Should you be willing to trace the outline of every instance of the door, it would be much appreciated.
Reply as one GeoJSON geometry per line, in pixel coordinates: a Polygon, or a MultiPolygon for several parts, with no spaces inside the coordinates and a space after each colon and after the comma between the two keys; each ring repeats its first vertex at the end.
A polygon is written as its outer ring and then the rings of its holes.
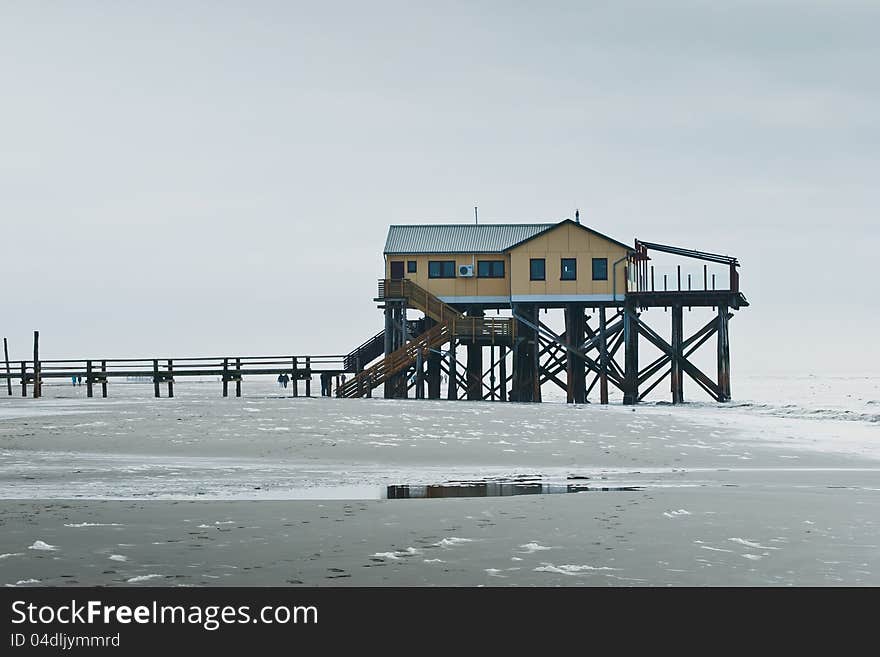
{"type": "Polygon", "coordinates": [[[390,266],[392,280],[399,280],[404,278],[404,261],[391,261],[390,266]]]}

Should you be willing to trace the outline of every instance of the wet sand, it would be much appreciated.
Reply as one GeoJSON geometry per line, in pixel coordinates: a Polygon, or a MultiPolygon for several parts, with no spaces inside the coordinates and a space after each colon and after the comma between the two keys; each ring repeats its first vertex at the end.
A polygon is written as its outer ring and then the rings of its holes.
{"type": "Polygon", "coordinates": [[[526,585],[880,585],[880,462],[852,441],[839,451],[806,444],[816,426],[739,426],[734,416],[659,407],[632,410],[619,407],[282,398],[270,395],[223,400],[193,393],[175,399],[57,400],[0,403],[0,583],[8,585],[526,585]],[[444,499],[385,499],[387,486],[440,484],[452,480],[502,481],[521,476],[558,486],[573,482],[594,490],[579,493],[444,499]],[[599,490],[635,486],[637,491],[599,490]]]}

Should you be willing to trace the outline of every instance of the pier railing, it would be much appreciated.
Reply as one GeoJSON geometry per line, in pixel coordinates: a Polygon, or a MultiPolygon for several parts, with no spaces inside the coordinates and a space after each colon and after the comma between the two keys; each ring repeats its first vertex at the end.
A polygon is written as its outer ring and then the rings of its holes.
{"type": "Polygon", "coordinates": [[[102,396],[107,396],[107,384],[110,379],[152,382],[159,397],[159,384],[167,383],[169,396],[173,396],[173,384],[176,379],[184,377],[218,377],[222,382],[225,397],[229,381],[236,383],[236,393],[239,397],[242,377],[246,375],[288,375],[294,383],[296,393],[296,381],[306,381],[306,394],[310,394],[310,381],[313,374],[338,374],[346,372],[345,355],[288,355],[282,356],[230,356],[171,358],[101,358],[81,359],[9,360],[9,371],[0,367],[0,380],[18,380],[23,396],[27,396],[28,385],[33,385],[35,396],[40,396],[41,382],[51,379],[81,380],[87,387],[87,393],[91,398],[94,384],[102,385],[102,396]]]}

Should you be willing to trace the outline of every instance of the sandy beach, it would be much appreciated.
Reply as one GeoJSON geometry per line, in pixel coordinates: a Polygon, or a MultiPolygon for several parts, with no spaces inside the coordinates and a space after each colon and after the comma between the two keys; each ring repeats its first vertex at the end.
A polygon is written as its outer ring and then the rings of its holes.
{"type": "Polygon", "coordinates": [[[464,585],[468,586],[549,585],[880,585],[880,465],[872,423],[773,418],[698,405],[621,407],[599,405],[456,403],[411,400],[291,398],[267,387],[241,399],[220,399],[213,388],[194,386],[173,399],[153,399],[134,387],[110,399],[80,400],[73,391],[42,400],[0,399],[0,582],[6,585],[464,585]],[[468,497],[433,497],[454,490],[468,497]],[[390,499],[403,489],[410,499],[390,499]]]}

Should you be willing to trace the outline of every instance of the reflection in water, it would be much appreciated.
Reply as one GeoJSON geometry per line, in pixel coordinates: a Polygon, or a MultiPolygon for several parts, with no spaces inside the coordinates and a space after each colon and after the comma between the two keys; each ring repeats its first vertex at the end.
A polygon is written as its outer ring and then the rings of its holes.
{"type": "Polygon", "coordinates": [[[507,481],[480,481],[476,482],[453,482],[435,485],[393,485],[387,487],[386,498],[391,499],[470,497],[481,497],[550,494],[609,491],[641,491],[642,487],[632,486],[608,487],[590,486],[586,484],[554,484],[535,482],[507,481]]]}

